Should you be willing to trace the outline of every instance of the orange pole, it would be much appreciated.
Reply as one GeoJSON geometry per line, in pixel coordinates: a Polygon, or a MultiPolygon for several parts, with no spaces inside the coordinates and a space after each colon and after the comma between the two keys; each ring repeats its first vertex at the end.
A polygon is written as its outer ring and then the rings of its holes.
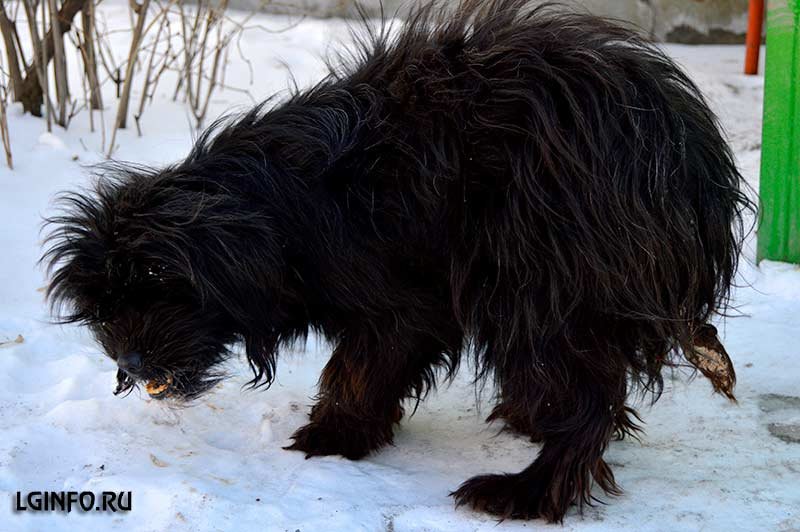
{"type": "Polygon", "coordinates": [[[745,74],[754,75],[758,73],[759,56],[761,44],[762,30],[764,10],[764,0],[750,0],[749,4],[748,27],[746,38],[746,43],[745,74]]]}

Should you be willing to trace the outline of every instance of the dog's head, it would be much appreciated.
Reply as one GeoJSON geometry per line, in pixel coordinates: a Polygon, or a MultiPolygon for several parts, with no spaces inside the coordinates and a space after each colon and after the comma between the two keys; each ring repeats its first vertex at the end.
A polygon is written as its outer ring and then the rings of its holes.
{"type": "Polygon", "coordinates": [[[116,393],[125,392],[140,384],[154,398],[192,399],[210,388],[223,376],[219,364],[229,356],[231,345],[242,340],[254,375],[253,385],[272,380],[276,344],[271,321],[269,286],[276,286],[271,276],[275,246],[264,219],[243,207],[239,198],[218,184],[203,181],[179,168],[156,171],[139,168],[108,167],[92,192],[65,194],[61,199],[63,213],[47,220],[49,246],[43,258],[50,276],[48,297],[62,323],[77,322],[88,326],[108,356],[118,364],[116,393]]]}

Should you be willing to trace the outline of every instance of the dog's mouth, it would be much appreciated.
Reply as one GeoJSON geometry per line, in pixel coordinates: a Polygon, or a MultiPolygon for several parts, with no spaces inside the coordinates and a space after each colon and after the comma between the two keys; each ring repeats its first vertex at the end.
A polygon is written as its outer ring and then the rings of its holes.
{"type": "MultiPolygon", "coordinates": [[[[143,381],[145,390],[150,397],[156,399],[162,399],[174,395],[174,377],[170,374],[153,378],[143,381]]],[[[137,382],[122,370],[119,370],[117,376],[117,386],[114,395],[127,394],[136,386],[137,382]]]]}
{"type": "Polygon", "coordinates": [[[160,399],[167,397],[173,384],[173,377],[170,375],[166,375],[168,376],[148,380],[145,384],[145,390],[151,398],[160,399]]]}
{"type": "Polygon", "coordinates": [[[212,388],[225,376],[221,373],[204,373],[195,368],[190,370],[174,371],[163,370],[158,373],[150,373],[140,378],[134,378],[122,370],[118,370],[117,377],[117,386],[113,395],[127,395],[136,388],[143,389],[151,399],[163,400],[167,399],[181,403],[186,403],[198,397],[212,388]]]}

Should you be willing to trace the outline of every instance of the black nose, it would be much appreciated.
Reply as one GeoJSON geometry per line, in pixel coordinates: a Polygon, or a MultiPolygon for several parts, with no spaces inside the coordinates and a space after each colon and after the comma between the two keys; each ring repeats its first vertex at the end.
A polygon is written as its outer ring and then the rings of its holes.
{"type": "Polygon", "coordinates": [[[117,360],[118,367],[129,374],[134,375],[141,371],[143,364],[143,359],[141,354],[137,352],[129,352],[120,355],[117,360]]]}

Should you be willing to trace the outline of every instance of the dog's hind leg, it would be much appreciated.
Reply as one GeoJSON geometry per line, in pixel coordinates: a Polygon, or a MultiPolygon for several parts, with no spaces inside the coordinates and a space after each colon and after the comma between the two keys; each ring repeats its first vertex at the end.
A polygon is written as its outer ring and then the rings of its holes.
{"type": "MultiPolygon", "coordinates": [[[[308,456],[339,454],[350,459],[359,459],[393,441],[393,427],[404,415],[403,400],[410,397],[419,400],[434,383],[435,367],[442,365],[449,366],[455,363],[454,354],[449,356],[444,353],[456,353],[438,336],[426,335],[412,329],[395,329],[388,331],[369,330],[345,333],[340,340],[320,379],[318,399],[310,413],[310,423],[296,431],[292,437],[295,442],[286,449],[303,451],[308,456]]],[[[454,344],[460,346],[460,339],[454,331],[452,338],[454,344]]]]}
{"type": "MultiPolygon", "coordinates": [[[[503,389],[503,385],[501,382],[500,400],[485,421],[490,422],[499,421],[504,424],[503,430],[525,436],[535,443],[541,443],[544,437],[539,427],[539,422],[531,416],[532,412],[524,407],[520,408],[520,405],[524,405],[524,401],[515,399],[513,385],[510,390],[503,389]]],[[[635,409],[624,404],[616,407],[614,415],[614,439],[622,440],[629,436],[637,440],[642,430],[640,426],[641,419],[635,409]]]]}
{"type": "Polygon", "coordinates": [[[603,454],[617,424],[617,413],[624,409],[626,384],[624,368],[604,369],[602,375],[590,370],[587,366],[575,364],[570,368],[569,383],[554,385],[558,377],[538,383],[517,379],[517,394],[527,387],[528,397],[515,396],[517,412],[527,408],[544,443],[539,455],[531,465],[519,473],[477,476],[465,482],[453,494],[458,505],[468,505],[475,509],[506,518],[528,519],[541,517],[553,522],[560,522],[571,505],[581,505],[592,501],[591,489],[594,482],[609,494],[619,494],[611,469],[603,459],[603,454]]]}

